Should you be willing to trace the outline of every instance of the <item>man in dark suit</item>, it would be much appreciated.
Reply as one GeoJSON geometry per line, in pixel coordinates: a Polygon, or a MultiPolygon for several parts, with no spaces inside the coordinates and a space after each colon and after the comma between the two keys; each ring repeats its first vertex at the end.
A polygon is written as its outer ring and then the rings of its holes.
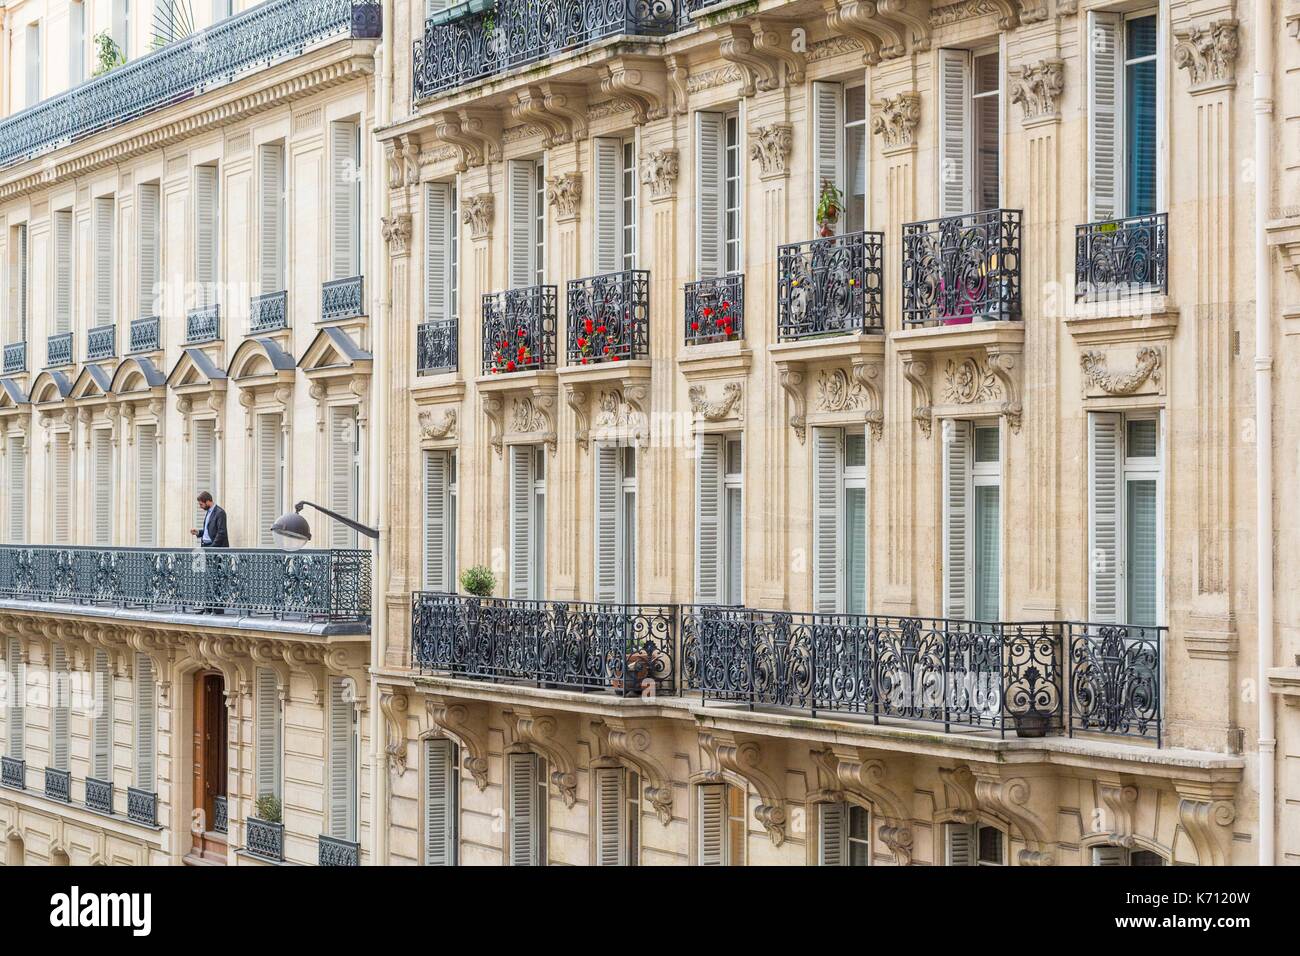
{"type": "MultiPolygon", "coordinates": [[[[226,511],[216,504],[210,492],[202,491],[197,498],[199,508],[205,513],[202,528],[191,529],[191,534],[198,538],[201,548],[230,548],[226,511]]],[[[205,567],[205,574],[210,599],[215,599],[225,567],[223,561],[218,560],[215,567],[205,567]]],[[[198,611],[202,614],[224,614],[224,610],[216,600],[212,600],[208,605],[198,611]]]]}

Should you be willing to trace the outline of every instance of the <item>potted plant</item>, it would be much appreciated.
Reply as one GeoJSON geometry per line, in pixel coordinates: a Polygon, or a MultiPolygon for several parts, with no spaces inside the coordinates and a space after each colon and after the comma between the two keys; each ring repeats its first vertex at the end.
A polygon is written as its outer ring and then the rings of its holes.
{"type": "Polygon", "coordinates": [[[643,648],[631,651],[626,656],[623,672],[614,674],[610,683],[613,691],[627,697],[642,696],[645,680],[651,677],[651,669],[654,646],[653,642],[647,642],[643,648]]]}
{"type": "Polygon", "coordinates": [[[119,66],[125,64],[126,60],[124,53],[108,31],[102,31],[95,35],[93,39],[96,55],[96,67],[93,73],[94,76],[100,76],[119,66]]]}
{"type": "Polygon", "coordinates": [[[255,802],[255,811],[257,818],[265,822],[277,824],[282,823],[282,807],[278,798],[271,794],[262,794],[255,802]]]}
{"type": "Polygon", "coordinates": [[[465,592],[475,597],[484,598],[491,597],[496,585],[496,577],[488,567],[481,565],[477,565],[465,569],[460,576],[460,583],[465,592]]]}
{"type": "Polygon", "coordinates": [[[822,237],[831,237],[843,206],[842,192],[829,180],[823,180],[817,205],[815,217],[822,237]]]}
{"type": "Polygon", "coordinates": [[[1013,713],[1013,717],[1017,736],[1021,738],[1041,738],[1046,736],[1051,724],[1051,716],[1032,708],[1024,712],[1013,713]]]}

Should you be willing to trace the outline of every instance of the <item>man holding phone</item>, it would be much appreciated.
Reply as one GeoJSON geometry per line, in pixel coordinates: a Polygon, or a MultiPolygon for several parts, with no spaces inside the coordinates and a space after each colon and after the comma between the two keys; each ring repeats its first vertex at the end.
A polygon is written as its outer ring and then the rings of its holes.
{"type": "MultiPolygon", "coordinates": [[[[204,520],[201,528],[191,528],[191,534],[196,537],[201,548],[229,548],[226,511],[216,504],[210,492],[204,491],[199,494],[197,501],[199,507],[204,513],[204,520]]],[[[204,574],[209,603],[199,610],[199,614],[224,614],[224,610],[215,599],[225,570],[224,561],[219,560],[215,566],[210,569],[204,561],[204,574]]]]}

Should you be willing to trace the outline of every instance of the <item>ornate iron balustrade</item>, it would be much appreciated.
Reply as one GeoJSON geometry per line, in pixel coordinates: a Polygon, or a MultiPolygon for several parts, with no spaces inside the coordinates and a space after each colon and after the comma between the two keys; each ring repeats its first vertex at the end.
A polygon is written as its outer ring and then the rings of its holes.
{"type": "Polygon", "coordinates": [[[7,374],[11,373],[22,372],[26,370],[26,341],[6,344],[3,351],[3,372],[7,374]]]}
{"type": "Polygon", "coordinates": [[[339,866],[354,867],[359,866],[360,847],[358,843],[339,839],[324,835],[320,835],[318,841],[318,866],[339,866]]]}
{"type": "Polygon", "coordinates": [[[21,162],[230,83],[272,63],[299,56],[309,46],[333,37],[378,38],[381,34],[381,6],[377,0],[271,0],[142,57],[18,113],[0,123],[0,167],[21,162]]]}
{"type": "Polygon", "coordinates": [[[882,267],[883,233],[859,232],[778,246],[778,283],[777,314],[779,339],[785,341],[817,336],[881,330],[883,326],[882,267]]]}
{"type": "Polygon", "coordinates": [[[274,823],[250,816],[245,820],[245,849],[250,855],[277,862],[283,862],[284,827],[282,823],[274,823]]]}
{"type": "Polygon", "coordinates": [[[429,374],[456,370],[458,366],[458,319],[449,319],[421,323],[417,330],[417,374],[429,374]]]}
{"type": "Polygon", "coordinates": [[[13,789],[24,790],[26,782],[26,769],[24,760],[3,755],[0,759],[0,785],[13,789]]]}
{"type": "Polygon", "coordinates": [[[744,338],[744,273],[738,273],[698,280],[685,285],[684,342],[688,345],[702,344],[744,338]]]}
{"type": "Polygon", "coordinates": [[[87,347],[86,356],[87,362],[116,357],[116,326],[109,325],[91,328],[87,330],[87,347]]]}
{"type": "Polygon", "coordinates": [[[1070,731],[1150,738],[1160,741],[1162,729],[1162,659],[1167,627],[1073,623],[1069,625],[1069,665],[1070,731]]]}
{"type": "Polygon", "coordinates": [[[73,361],[73,332],[53,334],[47,337],[47,367],[56,368],[71,365],[73,361]]]}
{"type": "Polygon", "coordinates": [[[626,695],[639,695],[651,679],[658,693],[673,693],[677,684],[674,606],[529,601],[476,597],[436,592],[413,593],[412,622],[412,661],[423,671],[449,672],[452,676],[499,681],[530,681],[542,685],[589,690],[609,690],[626,695]]]}
{"type": "Polygon", "coordinates": [[[113,783],[88,777],[85,781],[85,805],[87,809],[106,814],[113,814],[114,792],[113,783]]]}
{"type": "Polygon", "coordinates": [[[557,289],[554,285],[538,285],[482,295],[482,367],[484,373],[498,374],[519,371],[533,371],[554,368],[556,355],[557,289]]]}
{"type": "Polygon", "coordinates": [[[44,773],[44,791],[47,798],[66,803],[70,803],[71,787],[71,776],[69,771],[46,767],[44,773]]]}
{"type": "Polygon", "coordinates": [[[161,323],[159,317],[154,316],[134,320],[130,323],[129,334],[129,353],[139,353],[156,351],[161,348],[161,323]]]}
{"type": "Polygon", "coordinates": [[[568,360],[571,365],[648,358],[649,314],[649,272],[645,270],[626,270],[618,272],[572,280],[567,285],[568,327],[568,360]]]}
{"type": "Polygon", "coordinates": [[[109,606],[153,611],[220,610],[253,616],[332,622],[369,622],[371,594],[371,564],[369,551],[338,549],[289,552],[275,550],[96,548],[48,546],[0,546],[0,598],[24,601],[109,606]]]}
{"type": "Polygon", "coordinates": [[[157,794],[130,787],[127,790],[127,816],[130,821],[146,826],[153,827],[157,826],[157,794]]]}
{"type": "Polygon", "coordinates": [[[1160,214],[1085,224],[1076,227],[1075,300],[1142,293],[1167,293],[1168,253],[1167,214],[1160,214]]]}
{"type": "Polygon", "coordinates": [[[281,291],[255,296],[250,298],[249,333],[270,332],[288,328],[287,291],[281,291]]]}
{"type": "Polygon", "coordinates": [[[187,314],[186,321],[186,344],[197,344],[216,340],[221,337],[220,313],[219,304],[190,310],[187,314]]]}
{"type": "Polygon", "coordinates": [[[655,36],[670,33],[679,25],[674,0],[610,0],[600,3],[565,0],[542,4],[531,0],[498,0],[491,4],[476,2],[464,3],[427,18],[423,35],[414,41],[412,49],[414,99],[418,100],[615,35],[655,36]]]}
{"type": "Polygon", "coordinates": [[[214,818],[212,822],[212,832],[224,834],[228,833],[228,798],[225,796],[216,796],[213,798],[214,812],[214,818]]]}
{"type": "Polygon", "coordinates": [[[364,315],[364,284],[362,275],[329,281],[322,285],[321,314],[321,322],[358,317],[364,315]]]}
{"type": "Polygon", "coordinates": [[[982,321],[1020,320],[1021,314],[1021,210],[997,209],[903,225],[903,320],[905,325],[951,325],[982,321]]]}

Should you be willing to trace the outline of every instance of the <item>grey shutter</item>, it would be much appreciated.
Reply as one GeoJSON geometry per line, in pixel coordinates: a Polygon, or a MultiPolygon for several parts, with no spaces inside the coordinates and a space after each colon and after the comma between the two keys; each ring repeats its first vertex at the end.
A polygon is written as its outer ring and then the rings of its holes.
{"type": "Polygon", "coordinates": [[[216,303],[216,284],[218,280],[219,225],[218,218],[218,168],[210,165],[196,167],[194,171],[195,179],[195,281],[198,287],[198,304],[205,307],[216,303]]]}
{"type": "Polygon", "coordinates": [[[66,650],[62,644],[54,643],[52,647],[51,660],[51,738],[50,751],[51,765],[55,770],[69,771],[70,749],[70,676],[68,671],[66,650]]]}
{"type": "Polygon", "coordinates": [[[447,452],[438,450],[425,450],[424,455],[424,546],[423,585],[426,590],[454,591],[455,585],[450,576],[450,563],[448,559],[449,511],[452,506],[450,497],[449,456],[447,452]]]}
{"type": "Polygon", "coordinates": [[[255,677],[255,797],[269,795],[280,797],[281,752],[281,706],[275,670],[257,667],[255,677]]]}
{"type": "MultiPolygon", "coordinates": [[[[194,476],[194,492],[190,500],[197,500],[198,494],[207,491],[217,498],[218,492],[216,486],[216,444],[215,421],[211,419],[200,419],[192,423],[192,445],[194,476]]],[[[205,513],[196,507],[196,527],[201,528],[205,513]]]]}
{"type": "Polygon", "coordinates": [[[115,201],[113,196],[96,197],[94,209],[94,318],[96,327],[112,325],[114,321],[114,283],[115,261],[114,245],[115,233],[115,201]]]}
{"type": "Polygon", "coordinates": [[[848,866],[847,841],[848,819],[848,806],[841,802],[818,804],[818,840],[819,866],[848,866]]]}
{"type": "Polygon", "coordinates": [[[261,294],[267,294],[282,291],[287,288],[285,264],[285,204],[284,145],[277,143],[259,147],[259,183],[260,193],[259,226],[260,260],[259,266],[261,294]]]}
{"type": "Polygon", "coordinates": [[[726,784],[704,784],[699,786],[698,801],[699,818],[697,838],[698,866],[728,866],[726,834],[728,821],[727,817],[726,784]]]}
{"type": "Polygon", "coordinates": [[[425,187],[425,317],[427,321],[446,320],[456,313],[450,306],[449,298],[450,288],[449,273],[451,257],[451,230],[457,227],[451,220],[452,197],[451,192],[454,186],[444,183],[428,183],[425,187]]]}
{"type": "Polygon", "coordinates": [[[328,815],[329,835],[339,840],[354,840],[356,831],[357,786],[355,706],[349,699],[347,680],[332,676],[329,680],[328,747],[328,815]]]}
{"type": "Polygon", "coordinates": [[[332,196],[333,208],[332,231],[332,263],[333,279],[350,278],[360,273],[359,257],[360,183],[359,127],[355,122],[335,122],[331,123],[332,159],[332,196]]]}
{"type": "Polygon", "coordinates": [[[22,658],[21,641],[17,638],[9,638],[6,663],[11,674],[14,696],[8,702],[7,710],[8,726],[7,756],[20,760],[25,759],[25,709],[26,685],[26,668],[22,658]]]}
{"type": "Polygon", "coordinates": [[[137,426],[136,444],[137,454],[137,522],[136,545],[143,547],[153,547],[158,545],[158,520],[159,516],[157,427],[154,423],[137,426]]]}
{"type": "Polygon", "coordinates": [[[976,866],[977,827],[973,824],[947,823],[944,825],[945,843],[945,864],[951,866],[976,866]]]}
{"type": "Polygon", "coordinates": [[[26,69],[27,67],[25,105],[30,107],[38,103],[41,97],[42,66],[41,49],[41,27],[39,21],[28,25],[25,32],[26,36],[26,69]]]}
{"type": "Polygon", "coordinates": [[[1088,535],[1089,581],[1089,620],[1098,623],[1118,623],[1122,615],[1121,576],[1121,512],[1123,445],[1122,418],[1118,413],[1093,413],[1088,415],[1088,535]]]}
{"type": "Polygon", "coordinates": [[[1121,204],[1124,165],[1123,144],[1122,99],[1123,58],[1121,38],[1122,14],[1110,12],[1089,11],[1088,137],[1089,215],[1091,221],[1108,220],[1122,215],[1121,204]]]}
{"type": "Polygon", "coordinates": [[[949,420],[943,423],[943,503],[944,615],[951,618],[962,619],[968,617],[968,598],[970,587],[970,494],[971,426],[969,422],[949,420]]]}
{"type": "Polygon", "coordinates": [[[93,722],[91,776],[102,781],[109,781],[112,770],[112,746],[113,734],[112,727],[115,694],[108,656],[104,650],[96,650],[94,655],[95,677],[94,693],[96,710],[93,722]]]}
{"type": "Polygon", "coordinates": [[[13,544],[24,544],[27,540],[26,528],[28,505],[27,452],[26,439],[20,436],[9,436],[7,444],[8,479],[6,493],[8,500],[8,541],[13,544]]]}
{"type": "MultiPolygon", "coordinates": [[[[359,498],[357,456],[357,406],[333,406],[330,411],[329,492],[329,507],[338,513],[354,518],[359,517],[359,498]]],[[[329,540],[330,547],[348,549],[357,547],[357,532],[338,521],[331,520],[329,540]]]]}
{"type": "Polygon", "coordinates": [[[508,164],[508,206],[509,288],[523,288],[533,285],[535,280],[536,218],[534,213],[536,164],[532,161],[510,160],[508,164]]]}
{"type": "Polygon", "coordinates": [[[722,475],[724,444],[722,437],[717,435],[698,435],[697,440],[696,485],[696,543],[695,566],[695,599],[697,603],[709,604],[722,602],[723,562],[722,475]]]}
{"type": "Polygon", "coordinates": [[[93,523],[92,527],[93,543],[100,546],[111,546],[113,542],[113,517],[115,498],[114,492],[113,445],[111,430],[107,428],[93,430],[92,437],[93,468],[94,480],[92,489],[93,513],[93,523]]]}
{"type": "Polygon", "coordinates": [[[843,525],[842,491],[843,431],[835,428],[814,428],[813,433],[813,591],[814,612],[832,614],[840,611],[843,588],[843,525]]]}
{"type": "Polygon", "coordinates": [[[139,318],[147,318],[160,314],[155,304],[161,274],[160,215],[160,188],[158,183],[141,184],[138,197],[139,207],[138,256],[137,271],[137,308],[136,313],[139,318]]]}
{"type": "Polygon", "coordinates": [[[844,192],[843,174],[844,122],[842,86],[838,83],[816,82],[812,84],[813,170],[816,178],[813,184],[812,203],[815,211],[824,184],[828,182],[844,192]]]}
{"type": "Polygon", "coordinates": [[[594,139],[594,176],[595,180],[593,222],[593,272],[599,274],[616,272],[622,268],[621,244],[622,195],[621,183],[622,163],[622,141],[614,138],[598,137],[594,139]]]}
{"type": "Polygon", "coordinates": [[[424,864],[430,866],[450,866],[456,863],[456,825],[458,774],[456,763],[456,748],[451,740],[430,737],[424,741],[424,774],[425,786],[424,815],[425,845],[424,864]]]}
{"type": "Polygon", "coordinates": [[[510,568],[509,594],[511,598],[528,599],[532,597],[534,570],[533,564],[535,527],[533,501],[533,445],[511,445],[510,450],[510,568]]]}
{"type": "Polygon", "coordinates": [[[964,50],[940,49],[939,54],[939,210],[941,216],[961,215],[970,211],[972,148],[970,52],[964,50]]]}
{"type": "Polygon", "coordinates": [[[1109,845],[1092,847],[1092,866],[1124,866],[1128,865],[1126,850],[1122,847],[1109,845]]]}
{"type": "Polygon", "coordinates": [[[69,433],[63,432],[55,435],[54,445],[52,529],[53,544],[71,544],[71,534],[72,518],[71,512],[72,496],[72,441],[69,433]]]}
{"type": "Polygon", "coordinates": [[[620,529],[622,487],[620,463],[621,449],[613,444],[597,444],[594,450],[595,493],[593,505],[594,509],[595,552],[594,553],[596,601],[612,603],[619,600],[619,562],[622,551],[620,529]]]}
{"type": "MultiPolygon", "coordinates": [[[[72,257],[73,253],[73,215],[71,210],[58,210],[54,215],[55,273],[54,302],[54,333],[66,333],[72,330],[72,307],[73,285],[72,257]]],[[[81,4],[72,4],[75,8],[81,4]]]]}
{"type": "Polygon", "coordinates": [[[138,789],[151,793],[156,791],[157,724],[156,719],[156,687],[153,661],[148,655],[137,653],[135,665],[135,785],[138,789]]]}
{"type": "Polygon", "coordinates": [[[626,807],[624,796],[624,771],[620,768],[596,768],[593,772],[594,776],[596,831],[596,863],[600,866],[617,866],[626,865],[624,816],[626,807]]]}
{"type": "Polygon", "coordinates": [[[725,270],[725,232],[726,162],[725,115],[718,113],[696,112],[696,265],[698,278],[709,278],[721,275],[725,270]]]}
{"type": "Polygon", "coordinates": [[[257,421],[257,486],[259,547],[267,548],[275,546],[269,526],[282,514],[283,494],[282,490],[283,440],[280,414],[258,414],[257,421]]]}
{"type": "Polygon", "coordinates": [[[507,755],[510,815],[508,832],[509,846],[509,858],[511,866],[534,866],[539,864],[539,798],[538,759],[537,754],[526,753],[507,755]]]}

